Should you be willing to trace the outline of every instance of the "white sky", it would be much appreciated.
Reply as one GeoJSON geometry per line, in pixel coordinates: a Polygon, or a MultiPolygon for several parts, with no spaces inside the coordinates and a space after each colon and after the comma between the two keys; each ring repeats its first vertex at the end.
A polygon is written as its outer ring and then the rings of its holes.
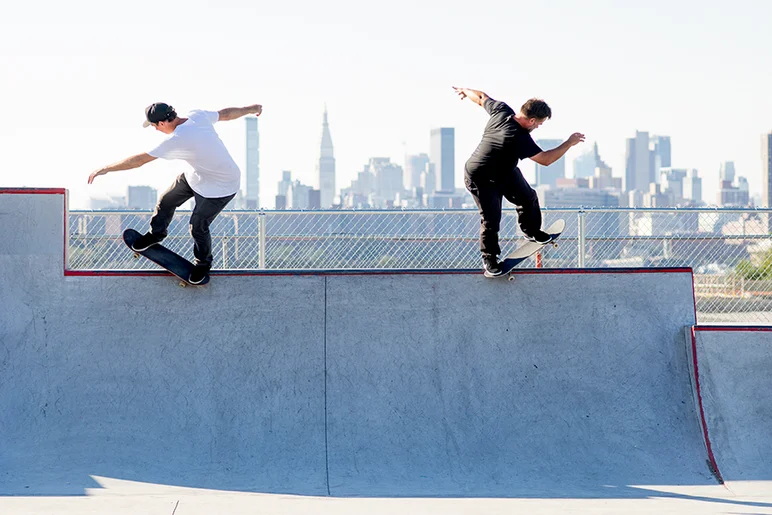
{"type": "MultiPolygon", "coordinates": [[[[431,127],[456,127],[456,186],[460,188],[463,164],[476,145],[487,117],[482,109],[453,95],[452,85],[471,87],[516,106],[532,95],[544,98],[553,108],[553,118],[533,134],[535,138],[566,138],[573,131],[585,132],[589,145],[598,140],[601,155],[619,177],[623,175],[625,142],[637,129],[672,136],[673,166],[700,169],[706,201],[714,202],[720,162],[734,160],[738,175],[747,176],[754,196],[761,188],[761,135],[772,130],[772,2],[765,0],[649,0],[635,4],[608,0],[491,1],[479,3],[426,0],[377,2],[286,0],[280,2],[181,0],[113,2],[79,0],[65,1],[4,1],[0,10],[0,91],[4,100],[4,123],[0,125],[0,186],[66,187],[71,190],[71,208],[86,207],[88,196],[123,195],[128,184],[147,184],[163,191],[186,164],[159,160],[139,169],[108,174],[89,187],[85,181],[92,170],[153,147],[164,135],[141,127],[144,106],[156,101],[167,101],[181,112],[195,108],[214,109],[262,102],[265,111],[260,119],[262,205],[271,208],[281,170],[291,170],[294,178],[315,186],[323,106],[326,101],[337,163],[337,188],[347,186],[371,156],[387,156],[402,165],[404,153],[428,152],[431,127]]],[[[216,124],[220,135],[243,170],[245,152],[243,120],[216,124]]],[[[569,163],[583,148],[575,147],[567,156],[569,163]]]]}

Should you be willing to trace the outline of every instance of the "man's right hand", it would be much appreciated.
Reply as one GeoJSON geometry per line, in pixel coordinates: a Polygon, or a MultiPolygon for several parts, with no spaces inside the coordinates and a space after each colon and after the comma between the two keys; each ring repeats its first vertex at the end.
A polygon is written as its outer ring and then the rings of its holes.
{"type": "Polygon", "coordinates": [[[103,169],[100,169],[90,174],[90,175],[88,179],[88,184],[92,184],[94,180],[97,176],[104,175],[108,172],[103,169]]]}
{"type": "Polygon", "coordinates": [[[574,146],[582,142],[584,142],[585,138],[584,134],[580,133],[576,132],[578,133],[573,133],[567,140],[570,146],[574,146]]]}
{"type": "Polygon", "coordinates": [[[489,98],[484,92],[467,88],[462,88],[453,86],[453,88],[462,100],[468,98],[475,103],[481,106],[484,106],[484,102],[489,98]]]}

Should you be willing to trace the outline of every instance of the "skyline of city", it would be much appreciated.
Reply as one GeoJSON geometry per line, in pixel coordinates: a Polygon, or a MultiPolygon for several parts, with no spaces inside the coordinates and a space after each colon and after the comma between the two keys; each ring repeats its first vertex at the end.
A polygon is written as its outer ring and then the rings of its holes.
{"type": "MultiPolygon", "coordinates": [[[[249,156],[251,152],[257,152],[252,158],[257,169],[253,177],[260,178],[259,167],[259,150],[249,149],[249,136],[241,135],[244,142],[243,155],[237,155],[231,147],[240,147],[224,137],[223,139],[239,165],[242,172],[241,196],[246,197],[249,179],[249,156]]],[[[726,162],[738,162],[735,160],[718,162],[714,168],[706,170],[690,166],[682,166],[681,169],[697,169],[702,178],[707,180],[703,189],[706,193],[702,200],[707,205],[718,205],[714,198],[721,194],[720,177],[720,169],[722,164],[726,162]],[[711,181],[711,175],[716,175],[716,181],[711,181]]],[[[750,199],[763,200],[763,192],[767,184],[772,184],[772,182],[764,176],[764,156],[763,149],[760,149],[757,169],[737,174],[745,178],[750,192],[750,199]],[[759,188],[753,188],[752,183],[759,183],[759,188]]],[[[595,145],[599,143],[590,139],[585,143],[575,148],[550,168],[562,166],[558,163],[564,163],[565,169],[565,177],[574,177],[576,162],[580,158],[591,154],[593,150],[586,148],[590,145],[595,145]]],[[[317,156],[315,170],[290,170],[296,178],[318,189],[319,173],[318,151],[316,151],[317,156]]],[[[266,183],[262,180],[258,179],[262,185],[254,186],[260,192],[267,192],[260,197],[258,207],[271,209],[275,201],[273,193],[276,187],[270,186],[266,187],[266,183]]],[[[417,152],[404,154],[400,157],[388,156],[392,161],[406,169],[407,165],[406,158],[421,153],[428,154],[431,147],[431,132],[440,128],[431,128],[426,132],[429,132],[428,143],[424,149],[419,148],[417,152]]],[[[526,178],[533,185],[538,185],[538,165],[527,160],[520,163],[520,167],[526,178]]],[[[463,164],[469,155],[460,156],[456,151],[454,163],[455,174],[453,180],[456,185],[463,183],[463,164]]],[[[126,174],[122,177],[125,184],[121,189],[125,192],[128,186],[145,186],[139,181],[133,180],[130,174],[126,174]]],[[[562,143],[561,139],[539,137],[538,133],[534,133],[534,140],[543,142],[562,143]]],[[[625,179],[626,167],[622,169],[612,167],[613,177],[625,179]]],[[[89,196],[79,201],[80,205],[75,205],[74,208],[89,208],[85,203],[100,196],[89,196]]],[[[329,126],[327,109],[326,105],[323,114],[326,130],[329,135],[329,126]]],[[[334,180],[339,184],[346,183],[345,179],[341,180],[339,172],[333,171],[334,180]]],[[[176,170],[181,170],[180,163],[164,163],[171,166],[176,170]]],[[[410,184],[410,179],[406,174],[404,184],[407,189],[410,184]]],[[[348,170],[342,172],[344,176],[359,173],[348,170]]],[[[768,134],[761,134],[762,138],[772,137],[772,129],[768,134]]],[[[121,190],[115,191],[111,196],[121,196],[121,190]]],[[[670,152],[670,136],[665,136],[668,141],[668,155],[670,152]]],[[[245,119],[257,122],[257,118],[249,117],[245,119]]],[[[336,169],[335,160],[333,156],[332,169],[336,169]]],[[[334,195],[339,194],[342,187],[338,187],[334,195]]],[[[648,134],[648,132],[636,130],[636,134],[641,133],[648,134]]],[[[652,143],[658,136],[652,135],[652,143]]],[[[628,141],[635,138],[619,138],[628,141]]],[[[651,169],[652,163],[648,162],[647,167],[651,169]]],[[[257,124],[255,124],[254,130],[256,135],[257,124]]],[[[218,132],[223,126],[217,126],[218,132]]],[[[276,173],[273,169],[269,175],[276,173]]],[[[456,131],[453,127],[447,128],[456,131]]],[[[76,191],[75,198],[79,197],[76,191]]],[[[760,203],[755,207],[761,207],[760,203]]],[[[667,159],[670,161],[670,154],[667,159]]]]}
{"type": "MultiPolygon", "coordinates": [[[[430,131],[430,153],[406,154],[403,163],[392,163],[390,158],[372,157],[349,187],[335,189],[336,179],[335,156],[326,104],[322,118],[322,124],[315,183],[307,184],[297,178],[291,179],[293,171],[284,169],[272,204],[256,203],[257,191],[274,189],[260,184],[258,117],[245,118],[245,177],[240,192],[229,209],[284,209],[375,208],[416,207],[423,208],[474,207],[467,192],[455,185],[455,128],[435,128],[430,131]],[[363,173],[371,175],[368,186],[363,184],[363,173]]],[[[734,161],[721,162],[719,169],[718,189],[714,199],[702,197],[703,184],[698,170],[691,168],[672,168],[672,144],[669,136],[636,131],[635,137],[627,139],[626,167],[622,174],[616,173],[600,158],[597,141],[571,159],[572,174],[567,173],[566,156],[549,167],[535,166],[531,185],[539,191],[543,206],[648,207],[665,207],[691,205],[748,206],[756,200],[760,208],[765,198],[750,191],[747,177],[735,173],[734,161]],[[547,189],[563,191],[546,193],[547,189]],[[594,194],[591,190],[606,190],[594,194]],[[577,190],[572,195],[567,189],[577,190]]],[[[142,204],[144,209],[153,209],[146,202],[132,202],[132,189],[143,192],[141,199],[150,198],[142,186],[129,186],[123,204],[131,210],[142,204]]],[[[121,200],[103,202],[96,198],[89,203],[91,208],[122,206],[121,200]]],[[[552,149],[563,141],[555,139],[535,139],[544,150],[552,149]]]]}

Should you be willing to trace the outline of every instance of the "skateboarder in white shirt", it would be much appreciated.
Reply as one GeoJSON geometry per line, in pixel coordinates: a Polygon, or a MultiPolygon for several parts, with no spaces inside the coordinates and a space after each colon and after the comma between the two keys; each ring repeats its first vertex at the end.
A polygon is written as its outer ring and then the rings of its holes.
{"type": "Polygon", "coordinates": [[[150,223],[150,231],[139,238],[132,246],[133,251],[141,252],[163,240],[167,235],[167,229],[172,220],[175,210],[191,198],[195,198],[195,206],[190,219],[190,233],[194,240],[194,267],[189,280],[193,285],[202,282],[208,274],[212,264],[210,224],[236,194],[240,186],[240,171],[213,127],[214,122],[233,120],[249,114],[261,115],[262,106],[257,104],[239,108],[228,108],[217,111],[193,110],[185,117],[179,118],[173,107],[163,103],[154,103],[146,108],[144,127],[154,126],[157,130],[169,136],[157,146],[146,153],[138,154],[93,172],[87,181],[90,185],[97,176],[111,172],[137,168],[158,158],[186,160],[192,168],[179,176],[168,190],[161,195],[150,223]]]}

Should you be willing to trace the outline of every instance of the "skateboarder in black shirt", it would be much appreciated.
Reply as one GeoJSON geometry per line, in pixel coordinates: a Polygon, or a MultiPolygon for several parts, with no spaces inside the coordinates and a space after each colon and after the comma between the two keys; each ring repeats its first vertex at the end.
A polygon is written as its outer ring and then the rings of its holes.
{"type": "Polygon", "coordinates": [[[551,108],[541,99],[529,99],[517,113],[504,102],[494,100],[483,92],[472,89],[453,87],[461,99],[468,98],[485,109],[490,116],[480,143],[465,165],[465,185],[472,195],[481,214],[480,241],[484,269],[492,276],[501,273],[498,257],[501,251],[498,241],[498,235],[502,213],[502,197],[516,205],[519,227],[527,239],[541,243],[548,243],[552,237],[541,229],[542,219],[537,194],[525,179],[517,165],[520,160],[529,158],[543,166],[548,166],[562,157],[571,147],[585,140],[582,133],[574,133],[561,145],[551,150],[543,151],[533,140],[530,133],[551,117],[551,108]]]}

